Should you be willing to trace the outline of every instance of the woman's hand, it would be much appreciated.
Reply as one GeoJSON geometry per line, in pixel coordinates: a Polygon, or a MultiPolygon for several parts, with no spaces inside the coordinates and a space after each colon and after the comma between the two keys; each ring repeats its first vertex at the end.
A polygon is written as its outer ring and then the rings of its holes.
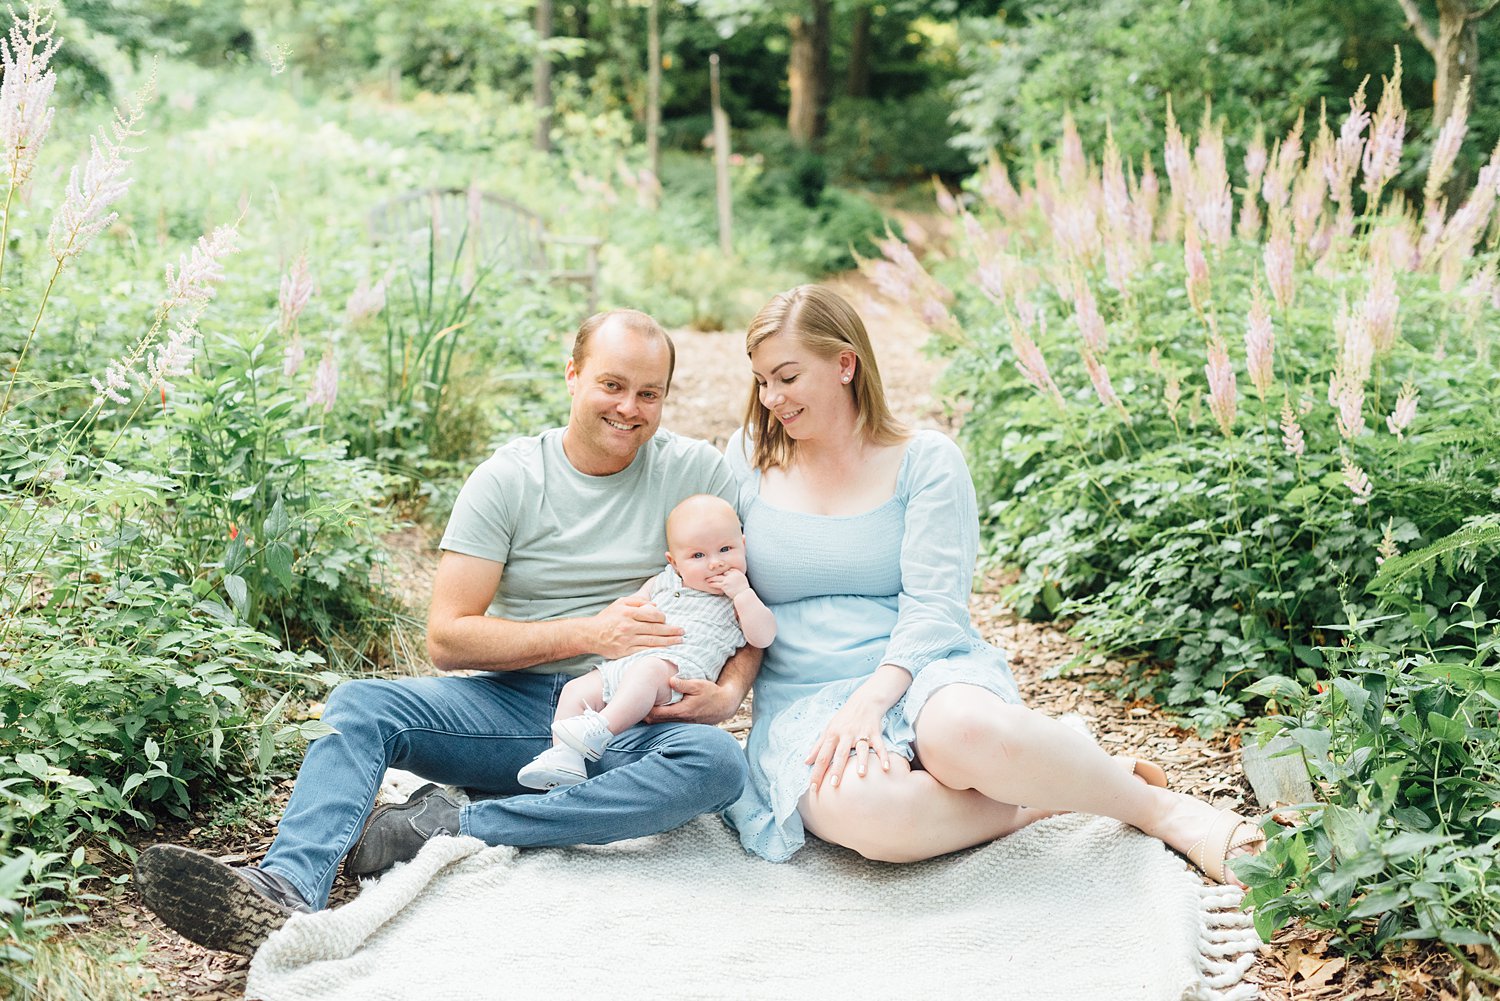
{"type": "Polygon", "coordinates": [[[885,714],[899,699],[911,682],[911,674],[893,665],[883,665],[857,689],[830,720],[823,734],[803,763],[812,765],[810,788],[818,790],[826,776],[831,787],[838,787],[853,751],[858,776],[867,775],[872,752],[884,772],[890,769],[889,753],[882,736],[882,723],[885,714]]]}

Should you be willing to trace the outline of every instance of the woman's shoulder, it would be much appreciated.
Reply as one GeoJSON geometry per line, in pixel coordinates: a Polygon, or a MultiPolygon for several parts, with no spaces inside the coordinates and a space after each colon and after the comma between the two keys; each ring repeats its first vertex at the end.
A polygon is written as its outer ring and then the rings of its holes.
{"type": "Polygon", "coordinates": [[[750,478],[753,471],[752,461],[754,448],[752,439],[745,428],[737,428],[730,436],[724,447],[724,456],[735,476],[742,481],[750,478]]]}
{"type": "Polygon", "coordinates": [[[966,458],[956,442],[943,432],[933,429],[919,429],[913,433],[907,447],[905,466],[908,474],[919,474],[924,470],[938,468],[950,470],[956,467],[967,468],[966,458]]]}

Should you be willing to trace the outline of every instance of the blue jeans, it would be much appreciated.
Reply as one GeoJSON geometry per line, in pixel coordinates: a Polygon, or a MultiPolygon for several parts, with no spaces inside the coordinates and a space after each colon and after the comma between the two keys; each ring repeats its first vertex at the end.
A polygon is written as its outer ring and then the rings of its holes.
{"type": "Polygon", "coordinates": [[[339,863],[360,835],[387,767],[402,768],[432,781],[505,797],[477,800],[461,809],[460,830],[489,844],[522,847],[606,843],[668,831],[703,813],[721,811],[738,798],[748,776],[744,754],[732,735],[716,727],[690,724],[639,725],[611,740],[600,762],[589,764],[589,781],[541,795],[516,783],[516,772],[551,743],[550,724],[566,676],[512,673],[475,676],[351,681],[338,686],[329,699],[322,719],[338,731],[311,742],[275,840],[260,866],[288,878],[315,910],[325,906],[339,863]]]}

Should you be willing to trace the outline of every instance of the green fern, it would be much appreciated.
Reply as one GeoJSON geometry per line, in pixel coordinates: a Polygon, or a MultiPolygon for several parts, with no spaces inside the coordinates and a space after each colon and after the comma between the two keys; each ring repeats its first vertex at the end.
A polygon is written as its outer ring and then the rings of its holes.
{"type": "Polygon", "coordinates": [[[1500,513],[1469,519],[1461,528],[1421,549],[1386,560],[1371,582],[1370,589],[1379,594],[1389,595],[1404,582],[1415,579],[1424,584],[1431,584],[1438,570],[1451,578],[1455,573],[1474,571],[1483,558],[1491,558],[1500,552],[1500,513]]]}

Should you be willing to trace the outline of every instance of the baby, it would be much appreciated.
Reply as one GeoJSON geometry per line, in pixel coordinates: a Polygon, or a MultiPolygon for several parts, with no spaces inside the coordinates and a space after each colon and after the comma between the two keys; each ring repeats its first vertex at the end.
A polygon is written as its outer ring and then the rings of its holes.
{"type": "Polygon", "coordinates": [[[642,721],[654,706],[677,702],[682,696],[668,684],[672,676],[715,681],[726,660],[745,643],[762,649],[770,644],[776,635],[775,617],[748,585],[743,530],[734,509],[720,497],[704,494],[688,497],[674,508],[667,520],[667,567],[635,593],[656,605],[669,624],[681,626],[685,633],[676,645],[639,651],[601,664],[599,668],[564,685],[551,729],[555,743],[520,770],[516,779],[524,786],[545,791],[586,781],[585,760],[598,761],[611,737],[642,721]]]}

